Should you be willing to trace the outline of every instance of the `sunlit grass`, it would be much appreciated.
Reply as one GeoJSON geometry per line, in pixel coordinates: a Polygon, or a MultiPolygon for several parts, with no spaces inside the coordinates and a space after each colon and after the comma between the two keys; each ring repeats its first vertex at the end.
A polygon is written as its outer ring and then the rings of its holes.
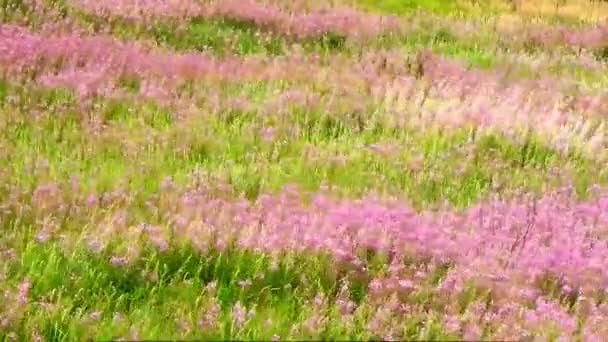
{"type": "Polygon", "coordinates": [[[367,9],[384,13],[406,15],[420,10],[438,15],[462,17],[493,17],[507,14],[516,16],[526,20],[535,20],[544,22],[548,24],[556,24],[577,25],[589,23],[598,23],[605,19],[608,14],[608,6],[603,1],[583,0],[570,0],[566,1],[552,0],[540,0],[536,1],[524,0],[490,0],[486,1],[466,0],[456,0],[452,1],[442,0],[427,1],[423,0],[409,0],[405,1],[393,0],[382,0],[378,1],[364,0],[353,0],[353,2],[367,9]]]}
{"type": "Polygon", "coordinates": [[[429,1],[419,0],[407,0],[403,1],[397,0],[381,0],[377,1],[367,0],[358,0],[354,2],[365,8],[378,11],[385,13],[404,15],[411,14],[417,11],[421,10],[432,13],[445,15],[450,14],[454,14],[463,10],[463,7],[461,1],[441,0],[433,0],[429,1]]]}
{"type": "MultiPolygon", "coordinates": [[[[110,101],[100,101],[100,110],[86,115],[101,116],[106,123],[103,131],[94,135],[87,134],[86,120],[68,91],[34,91],[22,94],[48,108],[57,108],[36,121],[24,114],[4,109],[2,115],[5,128],[1,143],[10,150],[4,161],[10,168],[10,182],[26,188],[45,182],[61,182],[77,175],[91,191],[109,191],[118,184],[127,184],[129,188],[150,195],[158,191],[159,184],[167,177],[182,179],[195,170],[203,170],[211,175],[226,178],[239,192],[253,199],[262,191],[278,191],[288,184],[296,183],[311,191],[316,190],[323,184],[334,186],[345,195],[361,195],[374,190],[389,194],[404,194],[418,205],[436,203],[446,199],[458,206],[466,206],[491,192],[493,186],[501,186],[506,191],[523,188],[540,192],[551,182],[555,188],[568,179],[581,186],[581,192],[588,185],[605,181],[606,173],[595,173],[593,180],[588,178],[596,166],[592,161],[576,154],[564,156],[544,146],[542,139],[534,138],[521,145],[499,135],[480,132],[475,139],[469,130],[420,132],[376,127],[361,131],[351,123],[329,113],[300,111],[277,118],[261,119],[259,115],[235,112],[228,116],[209,116],[203,110],[195,117],[179,122],[170,112],[157,105],[110,101]],[[262,127],[269,124],[276,133],[267,141],[262,127]],[[555,179],[554,169],[560,169],[564,175],[571,171],[573,178],[555,179]],[[47,169],[39,174],[30,171],[42,162],[48,163],[47,169]]],[[[264,98],[265,86],[258,86],[249,96],[264,98]]]]}
{"type": "MultiPolygon", "coordinates": [[[[20,248],[19,260],[2,260],[12,279],[28,279],[33,285],[29,294],[41,300],[18,309],[17,315],[26,319],[17,324],[17,333],[0,332],[3,338],[29,339],[38,336],[49,340],[112,339],[123,337],[134,339],[227,339],[268,340],[278,337],[289,339],[304,336],[328,339],[358,339],[380,338],[366,333],[366,325],[374,312],[374,305],[366,297],[367,281],[350,282],[350,298],[358,307],[354,326],[345,326],[336,310],[335,300],[339,298],[340,274],[332,271],[325,257],[285,255],[276,263],[266,256],[235,250],[202,254],[186,246],[163,254],[148,250],[136,265],[114,266],[107,263],[113,247],[108,247],[108,253],[96,255],[83,248],[74,247],[67,249],[53,243],[41,245],[16,228],[5,231],[29,239],[20,248]],[[231,311],[237,303],[255,311],[242,327],[236,326],[231,311]],[[319,329],[307,330],[306,322],[312,316],[326,319],[319,329]],[[324,298],[328,307],[318,307],[322,312],[315,312],[315,298],[324,298]]],[[[411,337],[442,338],[449,337],[438,324],[429,331],[418,324],[426,318],[422,313],[396,329],[411,337]]],[[[8,289],[19,284],[7,281],[3,288],[8,289]]]]}
{"type": "MultiPolygon", "coordinates": [[[[214,189],[210,196],[217,201],[259,200],[264,193],[279,193],[295,183],[307,195],[329,190],[332,195],[351,201],[371,193],[397,198],[418,210],[435,209],[447,203],[460,210],[496,196],[514,200],[524,191],[540,195],[572,184],[581,199],[587,197],[594,184],[608,185],[608,170],[602,162],[571,148],[567,154],[556,151],[534,132],[516,140],[488,130],[394,127],[372,120],[375,108],[363,110],[355,120],[352,114],[318,107],[290,107],[278,113],[227,107],[215,113],[196,101],[204,86],[190,89],[195,108],[184,116],[173,107],[137,97],[141,80],[125,78],[118,83],[131,99],[94,98],[87,105],[66,89],[41,89],[27,81],[21,84],[0,80],[0,294],[0,340],[37,340],[64,341],[128,339],[265,340],[283,339],[350,340],[386,340],[396,336],[402,339],[459,340],[464,335],[451,333],[443,321],[443,313],[475,317],[475,306],[488,307],[503,295],[470,283],[455,297],[441,296],[437,288],[453,265],[412,255],[398,261],[371,249],[359,251],[365,270],[343,265],[322,252],[279,251],[275,254],[230,245],[221,250],[214,245],[222,236],[200,237],[212,241],[209,246],[199,246],[193,225],[203,231],[210,213],[199,207],[187,227],[180,227],[176,207],[185,206],[181,193],[203,185],[214,189]],[[381,299],[371,295],[370,280],[387,276],[390,267],[403,266],[412,280],[431,263],[434,267],[410,294],[381,299]],[[148,224],[154,224],[168,237],[157,246],[143,235],[148,224]],[[388,309],[387,320],[377,324],[377,312],[388,309]],[[245,309],[242,327],[237,321],[241,304],[245,309]],[[351,282],[343,294],[340,288],[345,278],[351,282]],[[341,312],[351,300],[354,312],[341,312]],[[48,241],[41,232],[53,231],[48,241]],[[196,185],[200,178],[210,184],[196,185]],[[61,194],[52,193],[56,184],[61,194]]],[[[494,35],[469,41],[443,29],[382,37],[361,44],[336,35],[298,42],[246,24],[221,20],[191,20],[178,27],[168,22],[146,27],[119,20],[109,22],[68,10],[68,2],[47,1],[98,33],[109,26],[113,35],[124,40],[149,40],[169,51],[202,51],[220,55],[262,55],[271,58],[288,54],[298,44],[308,53],[356,55],[368,49],[398,49],[409,55],[425,48],[478,68],[490,69],[505,65],[505,53],[494,35]]],[[[510,13],[508,1],[356,1],[366,10],[408,16],[421,9],[439,16],[477,16],[510,13]]],[[[255,104],[263,104],[274,95],[290,88],[286,82],[211,83],[225,99],[243,98],[255,104]]],[[[598,89],[605,89],[605,76],[585,68],[556,63],[547,67],[554,77],[573,79],[598,89]]],[[[581,20],[603,15],[603,4],[594,4],[597,14],[584,14],[585,1],[570,1],[548,22],[581,20]]],[[[23,18],[27,5],[24,1],[0,1],[3,22],[23,18]]],[[[549,1],[527,2],[515,15],[553,17],[549,1]]],[[[543,285],[562,307],[575,308],[550,279],[543,285]]],[[[519,78],[535,78],[535,70],[522,64],[516,67],[519,78]]],[[[495,331],[486,330],[479,337],[489,339],[495,331]]]]}

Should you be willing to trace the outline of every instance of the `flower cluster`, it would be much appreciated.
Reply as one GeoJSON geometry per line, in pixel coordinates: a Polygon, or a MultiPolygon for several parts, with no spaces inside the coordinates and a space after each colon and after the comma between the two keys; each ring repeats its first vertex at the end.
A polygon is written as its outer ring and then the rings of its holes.
{"type": "Polygon", "coordinates": [[[118,16],[134,20],[144,20],[161,17],[178,19],[189,18],[212,18],[234,20],[253,24],[259,27],[266,28],[278,33],[300,38],[316,37],[331,33],[340,34],[350,38],[362,38],[371,37],[397,30],[400,22],[395,18],[370,15],[349,8],[335,9],[305,13],[292,13],[286,12],[279,7],[250,0],[229,0],[215,1],[205,4],[189,1],[176,0],[170,1],[160,0],[130,1],[116,0],[103,2],[84,0],[79,0],[74,4],[80,9],[88,13],[101,17],[118,16]]]}

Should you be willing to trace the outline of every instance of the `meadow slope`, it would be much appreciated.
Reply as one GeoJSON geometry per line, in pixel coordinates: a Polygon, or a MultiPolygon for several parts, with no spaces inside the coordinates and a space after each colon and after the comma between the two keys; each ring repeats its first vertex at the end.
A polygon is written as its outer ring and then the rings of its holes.
{"type": "Polygon", "coordinates": [[[608,335],[608,28],[608,3],[599,1],[347,0],[107,0],[0,0],[0,341],[163,340],[501,340],[600,341],[608,335]]]}

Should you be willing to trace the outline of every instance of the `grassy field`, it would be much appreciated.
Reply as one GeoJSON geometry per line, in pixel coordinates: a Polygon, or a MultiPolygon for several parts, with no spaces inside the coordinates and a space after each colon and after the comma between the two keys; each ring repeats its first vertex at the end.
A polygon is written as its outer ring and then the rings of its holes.
{"type": "Polygon", "coordinates": [[[0,339],[4,341],[151,340],[502,340],[601,341],[608,333],[608,96],[608,35],[603,21],[608,15],[608,2],[579,0],[553,1],[336,0],[114,1],[0,0],[0,339]]]}

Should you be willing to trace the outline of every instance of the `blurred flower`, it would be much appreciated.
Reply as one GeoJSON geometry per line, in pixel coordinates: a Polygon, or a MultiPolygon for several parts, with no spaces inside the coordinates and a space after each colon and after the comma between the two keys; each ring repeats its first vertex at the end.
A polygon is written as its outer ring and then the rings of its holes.
{"type": "Polygon", "coordinates": [[[29,296],[32,285],[30,281],[27,280],[22,282],[19,286],[18,300],[20,304],[26,304],[29,300],[29,296]]]}
{"type": "Polygon", "coordinates": [[[247,310],[239,301],[233,306],[232,311],[232,318],[234,323],[237,328],[238,329],[242,328],[246,322],[247,320],[247,310]]]}
{"type": "Polygon", "coordinates": [[[125,257],[116,256],[112,256],[110,259],[110,263],[114,266],[126,266],[128,263],[128,259],[125,257]]]}

